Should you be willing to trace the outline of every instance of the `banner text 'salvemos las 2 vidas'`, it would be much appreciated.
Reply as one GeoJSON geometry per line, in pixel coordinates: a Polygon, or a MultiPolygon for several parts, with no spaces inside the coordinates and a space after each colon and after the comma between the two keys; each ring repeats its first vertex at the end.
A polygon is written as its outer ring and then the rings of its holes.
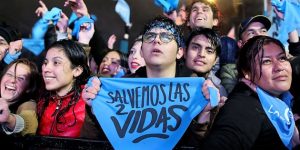
{"type": "MultiPolygon", "coordinates": [[[[208,102],[202,94],[201,90],[204,80],[203,78],[101,78],[101,89],[97,96],[92,103],[92,107],[97,119],[110,142],[115,149],[141,150],[152,149],[173,149],[182,136],[193,118],[206,106],[208,102]]],[[[210,96],[215,99],[216,92],[210,92],[215,94],[210,96]]]]}

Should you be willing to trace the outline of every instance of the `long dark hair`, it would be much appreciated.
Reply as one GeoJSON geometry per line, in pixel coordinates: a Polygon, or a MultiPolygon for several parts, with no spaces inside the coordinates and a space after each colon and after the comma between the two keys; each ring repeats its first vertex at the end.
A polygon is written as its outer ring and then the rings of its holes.
{"type": "MultiPolygon", "coordinates": [[[[64,116],[72,107],[72,111],[74,116],[75,117],[74,122],[71,126],[75,125],[77,120],[76,117],[74,109],[75,109],[74,105],[78,102],[80,98],[80,94],[82,90],[81,86],[86,83],[90,75],[90,71],[87,62],[87,57],[85,52],[83,48],[77,43],[71,40],[61,40],[63,41],[58,41],[54,43],[50,46],[48,50],[51,48],[58,48],[62,50],[70,61],[71,62],[71,66],[69,66],[73,69],[76,67],[82,67],[83,71],[78,77],[74,77],[75,79],[72,89],[68,94],[72,92],[74,92],[69,103],[67,107],[61,109],[61,110],[57,112],[57,115],[55,124],[63,124],[62,120],[64,119],[64,116]]],[[[48,106],[50,101],[54,98],[61,98],[54,92],[45,90],[44,94],[42,95],[41,100],[44,100],[41,109],[38,110],[39,117],[42,117],[46,107],[48,106]]],[[[57,131],[62,132],[64,131],[59,131],[59,130],[56,125],[56,127],[57,131]]]]}
{"type": "Polygon", "coordinates": [[[18,59],[12,62],[4,68],[0,76],[1,82],[4,75],[8,70],[10,68],[14,65],[14,75],[16,79],[16,69],[18,65],[19,64],[23,64],[29,67],[30,71],[30,73],[28,77],[28,85],[21,95],[19,95],[19,97],[17,99],[13,100],[13,104],[10,105],[10,110],[14,112],[18,107],[20,105],[25,102],[29,100],[36,100],[38,96],[38,89],[40,84],[41,78],[37,67],[35,63],[25,58],[21,58],[23,59],[18,59]]]}

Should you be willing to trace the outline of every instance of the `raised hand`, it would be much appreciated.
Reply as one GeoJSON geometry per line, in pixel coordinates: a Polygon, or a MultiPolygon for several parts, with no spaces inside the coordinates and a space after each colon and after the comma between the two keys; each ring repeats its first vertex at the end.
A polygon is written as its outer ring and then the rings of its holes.
{"type": "Polygon", "coordinates": [[[61,33],[66,33],[67,32],[68,22],[69,18],[62,12],[61,13],[61,17],[57,23],[57,25],[56,25],[58,29],[61,33]]]}
{"type": "Polygon", "coordinates": [[[20,51],[21,51],[23,45],[22,40],[15,40],[17,41],[13,41],[9,43],[9,53],[13,55],[20,51]]]}
{"type": "Polygon", "coordinates": [[[8,121],[10,113],[9,108],[9,106],[6,100],[2,98],[0,98],[0,124],[5,123],[8,121]]]}
{"type": "Polygon", "coordinates": [[[101,82],[98,77],[91,77],[93,78],[89,80],[89,81],[85,86],[85,87],[82,92],[82,97],[84,101],[85,101],[87,105],[91,106],[91,104],[92,100],[96,97],[97,93],[101,90],[100,89],[101,82]]]}
{"type": "Polygon", "coordinates": [[[109,49],[113,49],[114,45],[116,41],[116,36],[117,35],[113,34],[109,37],[107,44],[109,49]]]}
{"type": "Polygon", "coordinates": [[[66,0],[64,6],[67,7],[65,6],[70,6],[73,12],[76,13],[77,17],[88,16],[89,16],[88,10],[86,5],[83,0],[66,0]]]}
{"type": "Polygon", "coordinates": [[[94,23],[83,23],[80,27],[79,36],[78,41],[81,43],[85,44],[89,44],[89,42],[91,39],[95,31],[94,27],[94,23]]]}
{"type": "Polygon", "coordinates": [[[48,10],[47,6],[45,4],[42,0],[39,0],[39,5],[40,5],[36,10],[35,12],[38,17],[42,17],[48,10]]]}

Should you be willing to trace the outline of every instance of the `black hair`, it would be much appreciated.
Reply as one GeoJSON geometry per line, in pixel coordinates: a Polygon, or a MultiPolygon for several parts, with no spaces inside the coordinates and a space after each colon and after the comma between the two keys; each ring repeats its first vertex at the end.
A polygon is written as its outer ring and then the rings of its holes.
{"type": "Polygon", "coordinates": [[[178,47],[184,47],[184,42],[183,35],[181,30],[174,22],[174,21],[166,17],[162,16],[157,16],[148,23],[145,26],[143,31],[143,35],[149,31],[150,30],[154,28],[161,28],[165,29],[170,32],[171,32],[175,38],[176,43],[177,41],[178,47]]]}
{"type": "Polygon", "coordinates": [[[292,79],[291,90],[290,90],[294,97],[299,98],[300,93],[299,93],[300,77],[300,56],[295,57],[291,62],[292,72],[292,79]]]}
{"type": "MultiPolygon", "coordinates": [[[[71,68],[73,69],[76,67],[82,67],[83,72],[78,76],[73,78],[76,78],[72,88],[72,89],[68,94],[72,92],[74,92],[69,103],[67,107],[63,108],[59,111],[57,113],[58,118],[57,116],[55,125],[64,123],[60,120],[63,120],[64,115],[71,109],[72,109],[74,117],[75,117],[74,122],[72,126],[76,124],[76,118],[75,109],[74,105],[79,101],[81,92],[82,91],[82,87],[87,81],[87,80],[90,76],[90,71],[87,62],[87,57],[85,52],[81,45],[71,40],[60,40],[62,41],[57,41],[52,44],[47,51],[52,48],[57,48],[63,51],[64,53],[71,63],[71,68]]],[[[53,98],[57,97],[61,98],[54,92],[56,91],[45,91],[41,96],[40,100],[42,101],[42,108],[39,108],[38,113],[40,118],[41,117],[42,117],[46,107],[50,104],[49,103],[53,98]]],[[[57,131],[62,132],[64,132],[56,127],[57,131]]]]}
{"type": "Polygon", "coordinates": [[[216,53],[217,58],[220,55],[221,51],[221,44],[220,37],[213,29],[205,28],[198,27],[198,28],[192,30],[192,31],[186,42],[187,49],[188,51],[189,44],[194,37],[198,35],[202,35],[206,37],[210,42],[210,44],[211,44],[214,49],[215,47],[216,53]]]}

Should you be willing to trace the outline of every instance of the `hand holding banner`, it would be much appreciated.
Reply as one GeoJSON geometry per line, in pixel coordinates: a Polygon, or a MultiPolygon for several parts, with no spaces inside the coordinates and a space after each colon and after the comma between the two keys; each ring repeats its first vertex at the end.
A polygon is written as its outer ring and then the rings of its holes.
{"type": "Polygon", "coordinates": [[[201,112],[208,102],[204,97],[201,91],[201,89],[205,78],[123,78],[101,78],[101,89],[97,96],[92,102],[93,111],[97,119],[110,142],[115,149],[144,149],[172,149],[180,139],[194,117],[201,112]]]}

